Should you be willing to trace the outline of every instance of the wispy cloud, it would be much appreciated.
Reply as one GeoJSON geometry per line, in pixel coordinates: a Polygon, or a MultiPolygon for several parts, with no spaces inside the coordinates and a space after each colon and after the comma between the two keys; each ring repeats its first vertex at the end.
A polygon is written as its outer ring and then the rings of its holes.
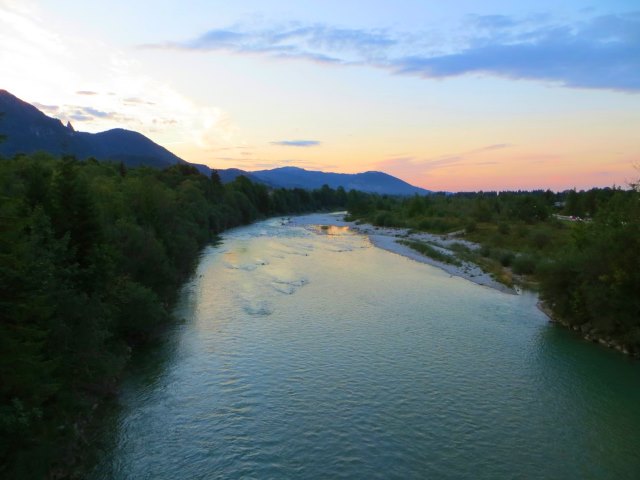
{"type": "Polygon", "coordinates": [[[312,140],[283,140],[281,141],[275,141],[270,143],[273,145],[281,146],[296,147],[313,147],[318,146],[322,143],[320,141],[312,140]]]}
{"type": "Polygon", "coordinates": [[[37,102],[32,102],[32,105],[42,111],[50,114],[54,114],[58,112],[60,108],[58,105],[48,105],[37,102]]]}
{"type": "Polygon", "coordinates": [[[136,97],[127,97],[129,98],[125,98],[121,101],[125,104],[129,104],[150,105],[155,105],[155,102],[146,101],[146,100],[136,97]]]}
{"type": "Polygon", "coordinates": [[[94,119],[92,116],[81,114],[83,113],[74,113],[67,116],[70,117],[68,118],[75,120],[73,121],[81,122],[90,121],[94,119]]]}
{"type": "Polygon", "coordinates": [[[227,164],[226,168],[232,167],[245,169],[249,171],[260,169],[268,169],[277,168],[285,166],[295,166],[308,169],[325,171],[328,169],[334,169],[340,167],[335,164],[320,163],[308,160],[296,159],[270,160],[260,158],[248,160],[237,156],[220,156],[214,158],[215,161],[227,164]]]}
{"type": "Polygon", "coordinates": [[[99,118],[109,118],[114,116],[117,114],[114,112],[106,112],[96,109],[92,107],[83,107],[82,110],[88,115],[99,118]]]}
{"type": "Polygon", "coordinates": [[[191,161],[208,161],[207,148],[237,144],[237,129],[228,114],[220,108],[195,101],[179,91],[163,78],[155,78],[144,72],[134,56],[107,43],[84,36],[72,29],[56,30],[44,8],[36,5],[41,2],[26,0],[0,0],[0,47],[2,87],[31,103],[39,100],[38,108],[64,122],[81,123],[80,131],[97,132],[112,128],[126,128],[141,132],[161,144],[169,147],[178,155],[191,161]]]}
{"type": "Polygon", "coordinates": [[[47,114],[54,115],[62,119],[72,119],[76,121],[89,121],[97,119],[110,119],[120,121],[126,120],[128,118],[116,112],[108,112],[100,110],[90,106],[66,105],[48,105],[37,102],[33,102],[33,105],[40,110],[47,113],[47,114]]]}
{"type": "Polygon", "coordinates": [[[89,122],[97,120],[111,120],[120,123],[126,123],[132,121],[132,118],[115,111],[103,111],[90,106],[66,105],[68,104],[58,105],[48,105],[33,101],[33,105],[40,110],[50,115],[53,115],[63,121],[73,120],[77,122],[89,122]]]}
{"type": "MultiPolygon", "coordinates": [[[[590,22],[578,25],[547,26],[526,31],[514,31],[506,35],[501,34],[491,38],[474,40],[467,48],[451,54],[436,56],[414,55],[396,59],[392,63],[394,73],[418,75],[427,78],[442,78],[467,74],[491,74],[516,79],[529,79],[555,81],[569,87],[592,88],[634,91],[640,91],[640,12],[623,17],[611,15],[594,19],[590,22]]],[[[490,30],[504,30],[492,26],[490,30]]]]}
{"type": "Polygon", "coordinates": [[[184,42],[169,42],[161,44],[146,44],[143,48],[209,51],[222,51],[241,54],[256,54],[281,59],[300,59],[319,63],[340,64],[361,63],[363,58],[370,60],[376,59],[380,52],[396,45],[398,40],[394,38],[384,30],[376,29],[352,29],[338,28],[322,24],[307,25],[294,22],[284,25],[255,29],[239,26],[220,29],[213,29],[191,40],[184,42]]]}
{"type": "Polygon", "coordinates": [[[479,28],[486,28],[492,30],[511,28],[517,26],[518,22],[511,16],[494,14],[495,15],[469,15],[469,23],[479,28]]]}
{"type": "Polygon", "coordinates": [[[278,58],[297,59],[340,65],[366,65],[387,70],[395,74],[419,76],[425,78],[445,78],[469,74],[491,75],[510,78],[555,82],[567,87],[605,89],[633,92],[640,91],[640,11],[617,15],[601,15],[571,23],[554,21],[551,17],[544,15],[523,18],[503,15],[468,16],[461,26],[456,44],[449,42],[446,35],[433,31],[407,33],[380,29],[357,29],[339,28],[328,25],[292,23],[258,28],[240,25],[211,30],[189,41],[144,45],[148,48],[206,51],[220,51],[235,54],[250,54],[278,58]]]}
{"type": "Polygon", "coordinates": [[[467,152],[466,153],[465,155],[467,155],[485,152],[490,151],[501,150],[503,149],[512,147],[514,145],[507,143],[502,143],[498,144],[494,144],[486,146],[467,152]]]}
{"type": "Polygon", "coordinates": [[[376,163],[376,167],[384,171],[395,172],[399,172],[405,176],[422,176],[433,170],[468,167],[487,166],[499,163],[486,157],[482,154],[493,151],[500,150],[512,147],[512,145],[507,143],[501,143],[486,146],[462,152],[443,155],[437,157],[420,159],[412,156],[391,157],[376,163]]]}
{"type": "Polygon", "coordinates": [[[449,155],[427,159],[422,159],[410,156],[406,157],[399,157],[389,158],[376,163],[376,168],[386,172],[400,172],[406,176],[421,176],[434,169],[456,166],[464,161],[464,157],[459,155],[449,155]]]}

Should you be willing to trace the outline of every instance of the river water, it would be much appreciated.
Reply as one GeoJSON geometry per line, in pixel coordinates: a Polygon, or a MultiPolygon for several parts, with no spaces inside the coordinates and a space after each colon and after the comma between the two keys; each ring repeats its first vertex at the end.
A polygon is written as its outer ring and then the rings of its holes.
{"type": "Polygon", "coordinates": [[[335,478],[604,479],[640,479],[640,365],[621,355],[584,342],[571,333],[551,325],[535,307],[535,296],[504,294],[449,275],[437,269],[371,246],[367,238],[340,227],[320,228],[283,225],[277,218],[226,233],[220,245],[206,249],[193,280],[185,286],[176,314],[184,320],[169,332],[163,345],[138,357],[124,383],[119,407],[112,412],[99,442],[104,450],[91,478],[96,479],[331,479],[335,478]]]}

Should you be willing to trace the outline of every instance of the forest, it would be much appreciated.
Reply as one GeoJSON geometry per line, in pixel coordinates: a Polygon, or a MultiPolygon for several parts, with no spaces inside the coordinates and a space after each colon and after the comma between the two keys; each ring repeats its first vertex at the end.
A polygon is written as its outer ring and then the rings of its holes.
{"type": "Polygon", "coordinates": [[[84,424],[100,400],[115,393],[119,377],[134,347],[149,341],[170,319],[171,306],[181,284],[192,272],[202,246],[214,242],[217,234],[227,229],[273,215],[344,208],[348,197],[343,189],[333,190],[327,187],[311,192],[299,189],[270,191],[241,177],[223,186],[215,172],[208,178],[189,165],[176,165],[161,171],[147,167],[127,168],[122,164],[102,163],[92,159],[80,162],[70,157],[59,159],[42,153],[0,160],[0,441],[0,475],[4,478],[41,478],[61,465],[73,464],[84,424]]]}

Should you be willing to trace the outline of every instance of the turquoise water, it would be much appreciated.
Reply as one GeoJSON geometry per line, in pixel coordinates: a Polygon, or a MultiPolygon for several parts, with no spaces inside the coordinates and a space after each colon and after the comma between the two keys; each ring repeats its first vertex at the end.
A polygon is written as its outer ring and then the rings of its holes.
{"type": "Polygon", "coordinates": [[[138,358],[125,382],[120,402],[100,440],[105,450],[93,474],[94,479],[378,478],[561,479],[640,479],[640,365],[619,354],[591,345],[548,323],[530,295],[505,295],[371,246],[366,238],[337,227],[326,230],[281,225],[277,219],[228,232],[219,246],[206,249],[194,279],[186,285],[176,314],[185,321],[170,331],[164,345],[138,358]]]}

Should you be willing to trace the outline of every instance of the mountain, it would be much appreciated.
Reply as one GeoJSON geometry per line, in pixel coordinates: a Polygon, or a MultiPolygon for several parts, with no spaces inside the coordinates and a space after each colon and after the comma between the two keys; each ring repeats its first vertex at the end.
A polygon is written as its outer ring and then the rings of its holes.
{"type": "MultiPolygon", "coordinates": [[[[26,154],[43,151],[56,155],[73,155],[80,159],[94,157],[99,160],[122,162],[129,166],[144,165],[157,168],[165,168],[177,163],[190,164],[138,132],[118,128],[95,134],[75,131],[71,124],[64,125],[60,120],[49,117],[35,107],[23,101],[6,91],[0,89],[0,134],[6,136],[5,142],[0,142],[0,156],[12,156],[18,153],[26,154]]],[[[400,195],[426,194],[430,191],[412,185],[388,174],[375,171],[353,174],[331,173],[305,170],[297,167],[284,167],[250,172],[234,168],[217,170],[223,183],[231,182],[241,174],[254,182],[264,184],[272,188],[302,188],[307,190],[320,188],[325,184],[333,188],[343,187],[347,191],[353,189],[377,194],[400,195]]],[[[207,176],[212,170],[205,165],[191,164],[207,176]]]]}
{"type": "Polygon", "coordinates": [[[227,169],[223,169],[217,170],[219,176],[222,183],[228,183],[233,181],[240,176],[244,176],[254,183],[264,184],[270,187],[278,188],[279,185],[263,180],[252,174],[254,173],[243,170],[235,168],[231,168],[227,169]]]}
{"type": "Polygon", "coordinates": [[[249,172],[249,174],[265,183],[284,188],[292,188],[315,189],[325,184],[334,189],[341,186],[348,191],[352,189],[372,193],[395,195],[429,194],[429,190],[414,186],[404,181],[385,173],[376,171],[369,171],[362,173],[352,174],[334,173],[315,171],[311,171],[296,167],[282,167],[269,170],[265,170],[249,172]]]}
{"type": "MultiPolygon", "coordinates": [[[[0,143],[0,155],[11,156],[21,152],[27,154],[39,151],[45,151],[55,155],[73,155],[80,159],[94,157],[100,160],[122,162],[129,166],[145,165],[158,168],[164,168],[177,163],[188,163],[140,133],[118,128],[95,134],[75,131],[71,124],[63,125],[60,120],[49,117],[35,107],[19,99],[5,90],[0,90],[0,112],[5,113],[0,119],[0,133],[6,136],[5,142],[0,143]]],[[[207,176],[211,171],[206,165],[192,164],[207,176]]]]}

